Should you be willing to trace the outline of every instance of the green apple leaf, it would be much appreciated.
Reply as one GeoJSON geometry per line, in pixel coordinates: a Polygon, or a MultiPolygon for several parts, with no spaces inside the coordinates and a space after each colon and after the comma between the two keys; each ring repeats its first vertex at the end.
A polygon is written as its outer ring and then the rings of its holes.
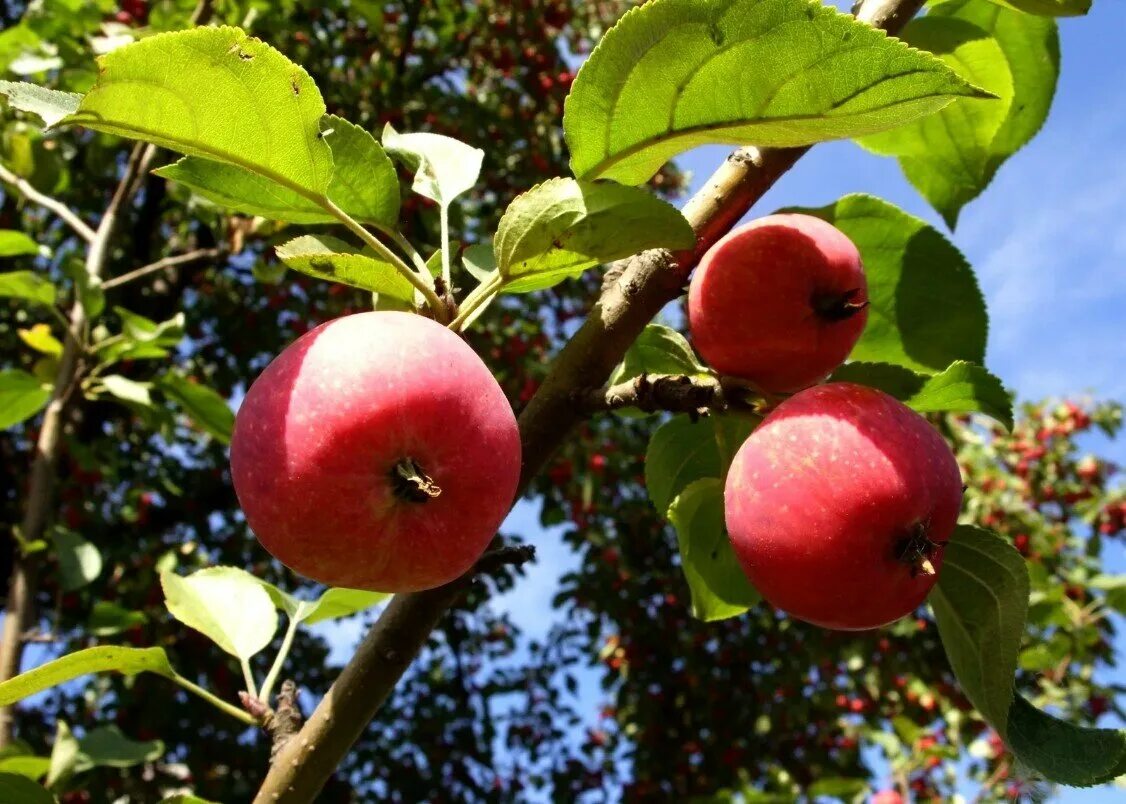
{"type": "Polygon", "coordinates": [[[682,334],[671,328],[660,324],[649,324],[630,347],[625,356],[610,378],[610,384],[624,382],[642,374],[699,374],[708,370],[701,364],[687,340],[682,334]]]}
{"type": "Polygon", "coordinates": [[[377,257],[356,253],[354,248],[346,242],[327,236],[303,235],[275,248],[278,258],[292,269],[317,278],[340,283],[408,302],[414,301],[414,289],[410,282],[390,263],[377,257]]]}
{"type": "Polygon", "coordinates": [[[761,599],[745,575],[729,541],[724,522],[723,482],[719,478],[709,477],[692,482],[679,493],[668,508],[668,517],[677,533],[682,568],[690,588],[693,617],[705,621],[716,621],[740,615],[761,599]]]}
{"type": "Polygon", "coordinates": [[[19,369],[0,370],[0,429],[7,429],[33,416],[47,404],[51,394],[50,388],[33,375],[19,369]]]}
{"type": "Polygon", "coordinates": [[[75,774],[97,767],[127,768],[146,762],[157,761],[164,753],[164,743],[159,740],[135,741],[128,738],[115,726],[97,727],[78,740],[78,754],[74,769],[75,774]]]}
{"type": "Polygon", "coordinates": [[[209,387],[193,381],[178,373],[168,372],[156,380],[156,387],[163,392],[165,396],[175,402],[199,428],[224,444],[229,444],[234,424],[234,415],[225,398],[209,387]]]}
{"type": "Polygon", "coordinates": [[[1053,17],[1079,16],[1086,15],[1091,8],[1092,0],[989,0],[994,4],[1007,8],[1025,12],[1031,15],[1037,15],[1053,17]]]}
{"type": "Polygon", "coordinates": [[[153,171],[158,176],[184,185],[200,196],[221,207],[267,219],[302,224],[326,223],[335,219],[318,204],[296,191],[245,168],[198,157],[188,156],[153,171]]]}
{"type": "Polygon", "coordinates": [[[101,378],[101,383],[106,392],[120,400],[147,407],[151,406],[152,402],[149,391],[151,384],[138,382],[120,375],[109,375],[101,378]]]}
{"type": "Polygon", "coordinates": [[[429,133],[399,133],[388,123],[383,130],[382,141],[383,147],[393,156],[414,172],[413,191],[446,207],[457,197],[471,189],[476,184],[485,152],[448,136],[429,133]]]}
{"type": "Polygon", "coordinates": [[[17,298],[48,307],[55,303],[57,295],[56,288],[48,279],[37,273],[30,271],[0,272],[0,298],[17,298]]]}
{"type": "Polygon", "coordinates": [[[9,230],[0,230],[0,258],[39,254],[39,245],[30,237],[21,231],[9,230]]]}
{"type": "Polygon", "coordinates": [[[964,77],[991,90],[1000,100],[961,99],[934,115],[898,129],[860,139],[861,145],[880,154],[897,156],[907,178],[942,215],[951,229],[955,226],[960,209],[984,190],[1002,163],[1036,135],[1048,115],[1059,71],[1059,45],[1055,21],[973,0],[954,0],[939,4],[924,18],[911,21],[902,34],[908,43],[932,51],[964,77]]]}
{"type": "Polygon", "coordinates": [[[1040,710],[1018,694],[1014,698],[1009,714],[1007,730],[1007,742],[1016,757],[1023,763],[1053,782],[1078,787],[1085,787],[1107,783],[1126,773],[1126,730],[1086,728],[1069,723],[1040,710]]]}
{"type": "Polygon", "coordinates": [[[462,263],[468,273],[481,283],[491,280],[497,267],[493,246],[487,243],[480,243],[467,247],[462,254],[462,263]]]}
{"type": "Polygon", "coordinates": [[[268,646],[277,629],[278,620],[273,601],[257,580],[245,571],[231,567],[211,567],[184,577],[166,571],[160,575],[168,610],[179,621],[207,636],[226,652],[242,660],[248,659],[268,646]]]}
{"type": "Polygon", "coordinates": [[[24,82],[0,81],[0,95],[5,95],[12,107],[39,116],[49,128],[77,111],[82,96],[77,94],[53,90],[24,82]]]}
{"type": "Polygon", "coordinates": [[[168,320],[161,322],[157,322],[119,306],[115,306],[113,310],[121,320],[123,334],[128,338],[136,342],[147,343],[162,347],[169,346],[176,346],[183,337],[185,317],[183,313],[178,313],[168,320]]]}
{"type": "Polygon", "coordinates": [[[673,501],[692,482],[706,478],[723,478],[736,451],[754,428],[754,420],[731,415],[714,415],[694,421],[686,415],[679,415],[664,423],[651,436],[645,459],[645,481],[650,498],[658,512],[664,515],[673,501]]]}
{"type": "Polygon", "coordinates": [[[100,646],[77,651],[46,663],[0,684],[0,706],[6,706],[42,691],[91,673],[108,672],[118,672],[128,676],[142,672],[151,672],[170,679],[177,677],[163,648],[134,648],[119,646],[100,646]]]}
{"type": "Polygon", "coordinates": [[[1013,700],[1013,680],[1017,667],[1017,658],[1025,626],[1029,591],[1029,582],[1024,560],[1011,544],[990,532],[967,525],[959,525],[946,546],[939,580],[929,598],[947,656],[963,691],[977,709],[1004,739],[1007,735],[1008,712],[1013,700]]]}
{"type": "Polygon", "coordinates": [[[76,534],[66,530],[56,530],[52,535],[56,550],[59,567],[59,584],[64,592],[74,591],[89,584],[99,576],[103,568],[103,558],[97,546],[76,534]]]}
{"type": "Polygon", "coordinates": [[[867,327],[850,356],[852,360],[894,363],[928,374],[944,370],[955,360],[983,364],[988,326],[985,303],[973,272],[961,253],[933,227],[880,199],[864,195],[849,195],[824,208],[794,210],[823,218],[834,225],[853,241],[860,252],[868,279],[870,305],[867,327]]]}
{"type": "Polygon", "coordinates": [[[320,136],[320,122],[326,108],[318,89],[306,71],[264,43],[233,27],[202,27],[148,37],[99,57],[97,82],[73,113],[58,121],[156,144],[186,154],[242,167],[282,185],[313,201],[326,197],[332,172],[332,157],[326,140],[320,136]]]}
{"type": "Polygon", "coordinates": [[[8,804],[56,804],[56,799],[50,792],[31,779],[19,774],[7,772],[0,772],[0,800],[8,804]]]}
{"type": "Polygon", "coordinates": [[[814,0],[653,0],[625,14],[606,34],[579,71],[565,105],[564,129],[576,177],[586,180],[608,178],[630,185],[645,183],[668,159],[693,147],[711,143],[787,147],[887,130],[938,110],[957,97],[981,97],[985,95],[932,55],[917,51],[875,29],[814,0]]]}
{"type": "Polygon", "coordinates": [[[87,623],[87,628],[92,635],[101,637],[116,634],[136,626],[142,625],[149,619],[143,611],[129,610],[113,602],[103,600],[95,602],[87,623]]]}
{"type": "Polygon", "coordinates": [[[493,244],[498,269],[505,278],[534,277],[538,280],[553,278],[552,284],[577,275],[591,267],[653,248],[684,249],[694,245],[696,235],[680,211],[645,190],[609,182],[582,182],[566,178],[553,178],[541,183],[514,199],[500,220],[493,244]]]}
{"type": "Polygon", "coordinates": [[[830,380],[856,383],[880,389],[899,399],[919,412],[984,413],[1011,430],[1013,423],[1013,395],[1005,389],[1000,380],[981,366],[963,361],[957,361],[935,376],[922,375],[902,366],[884,363],[851,362],[834,371],[830,380]]]}
{"type": "Polygon", "coordinates": [[[302,602],[295,618],[300,622],[310,625],[329,620],[349,616],[390,599],[390,593],[341,588],[330,588],[314,602],[302,602]]]}
{"type": "Polygon", "coordinates": [[[21,341],[34,350],[50,357],[60,357],[63,350],[63,344],[56,339],[52,333],[49,325],[41,323],[26,329],[19,329],[17,333],[21,341]]]}

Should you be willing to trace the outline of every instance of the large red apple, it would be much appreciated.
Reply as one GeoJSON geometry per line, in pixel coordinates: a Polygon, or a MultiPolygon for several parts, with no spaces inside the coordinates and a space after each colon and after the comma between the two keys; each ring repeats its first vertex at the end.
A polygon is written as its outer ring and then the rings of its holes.
{"type": "Polygon", "coordinates": [[[957,522],[963,491],[959,468],[949,446],[924,418],[882,391],[847,383],[831,383],[804,390],[779,405],[740,447],[728,473],[725,489],[725,514],[732,545],[749,579],[767,601],[800,619],[829,629],[856,630],[879,627],[912,612],[925,598],[941,570],[944,548],[957,522]]]}
{"type": "Polygon", "coordinates": [[[798,214],[779,214],[761,218],[736,229],[717,242],[703,257],[691,280],[688,303],[690,329],[694,345],[705,361],[717,371],[752,381],[765,390],[776,392],[796,391],[823,379],[845,360],[862,333],[867,319],[867,284],[858,250],[842,232],[820,218],[798,214]]]}
{"type": "Polygon", "coordinates": [[[236,492],[250,527],[267,550],[297,573],[329,585],[393,592],[421,590],[449,582],[468,570],[482,554],[514,501],[522,458],[516,422],[502,390],[474,351],[450,330],[420,316],[395,312],[371,312],[340,318],[317,327],[296,341],[272,362],[251,387],[237,415],[231,446],[231,469],[236,492]]]}

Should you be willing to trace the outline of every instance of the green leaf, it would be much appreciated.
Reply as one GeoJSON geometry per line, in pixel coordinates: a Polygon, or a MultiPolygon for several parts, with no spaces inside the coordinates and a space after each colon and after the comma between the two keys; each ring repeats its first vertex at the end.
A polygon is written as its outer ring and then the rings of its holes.
{"type": "Polygon", "coordinates": [[[707,370],[699,361],[685,337],[672,328],[658,324],[649,324],[627,351],[622,363],[615,370],[610,379],[610,384],[623,382],[643,374],[699,374],[707,370]]]}
{"type": "Polygon", "coordinates": [[[302,602],[295,619],[308,625],[333,619],[349,616],[389,599],[392,596],[388,593],[341,588],[330,588],[313,603],[302,602]]]}
{"type": "Polygon", "coordinates": [[[103,567],[103,561],[101,553],[95,545],[70,531],[56,530],[52,535],[58,558],[60,578],[60,587],[66,592],[74,591],[87,585],[99,576],[103,567]]]}
{"type": "Polygon", "coordinates": [[[810,786],[807,792],[811,800],[820,797],[833,797],[845,800],[851,799],[864,793],[869,789],[867,780],[861,779],[853,779],[840,777],[821,778],[810,786]]]}
{"type": "Polygon", "coordinates": [[[39,779],[47,773],[50,763],[49,758],[31,755],[7,755],[0,759],[0,774],[13,774],[25,777],[34,781],[39,779]]]}
{"type": "Polygon", "coordinates": [[[56,804],[56,800],[53,795],[34,781],[24,776],[13,773],[0,773],[0,800],[8,804],[56,804]]]}
{"type": "Polygon", "coordinates": [[[1126,773],[1126,730],[1084,728],[1068,723],[1039,710],[1020,695],[1016,695],[1009,713],[1007,733],[1007,744],[1020,761],[1053,782],[1080,787],[1104,784],[1126,773]]]}
{"type": "MultiPolygon", "coordinates": [[[[327,115],[321,121],[325,139],[332,152],[333,168],[327,196],[347,213],[363,222],[387,228],[394,227],[399,212],[399,186],[394,167],[382,148],[367,131],[339,117],[327,115]]],[[[298,223],[326,223],[336,219],[315,200],[246,168],[197,157],[187,157],[155,171],[160,176],[183,184],[213,203],[245,213],[270,219],[298,223]]]]}
{"type": "Polygon", "coordinates": [[[90,633],[95,636],[109,636],[143,624],[148,620],[147,616],[143,611],[129,610],[113,602],[103,600],[95,603],[87,623],[87,627],[90,633]]]}
{"type": "Polygon", "coordinates": [[[496,261],[493,246],[489,244],[476,244],[466,248],[462,254],[462,261],[466,271],[480,283],[483,283],[490,280],[496,270],[496,261]]]}
{"type": "Polygon", "coordinates": [[[9,230],[0,230],[0,258],[39,254],[39,247],[37,242],[21,231],[9,230]]]}
{"type": "Polygon", "coordinates": [[[34,376],[19,369],[0,370],[0,429],[7,429],[33,416],[47,404],[51,394],[50,388],[34,376]]]}
{"type": "Polygon", "coordinates": [[[1055,22],[975,0],[956,0],[939,4],[925,18],[913,20],[902,33],[908,43],[935,53],[966,78],[992,91],[1000,100],[961,99],[932,116],[896,130],[860,140],[861,145],[878,153],[899,157],[905,175],[953,229],[961,208],[985,189],[1002,163],[1031,139],[1042,126],[1051,105],[1059,69],[1059,45],[1055,22]]]}
{"type": "Polygon", "coordinates": [[[159,346],[176,346],[183,337],[185,317],[183,313],[178,313],[170,319],[159,323],[119,306],[115,306],[113,310],[121,320],[123,329],[123,334],[128,338],[141,343],[149,343],[159,346]]]}
{"type": "Polygon", "coordinates": [[[834,371],[830,381],[852,382],[880,389],[899,399],[919,412],[984,413],[1011,430],[1013,423],[1013,397],[1004,387],[999,379],[980,366],[959,360],[939,374],[928,377],[901,366],[884,363],[851,362],[834,371]]]}
{"type": "Polygon", "coordinates": [[[515,198],[500,220],[493,244],[498,269],[505,278],[535,275],[538,280],[553,278],[552,284],[577,275],[588,268],[652,248],[682,249],[691,247],[695,241],[694,232],[680,211],[643,189],[606,182],[593,183],[553,177],[515,198]]]}
{"type": "Polygon", "coordinates": [[[164,753],[164,743],[159,740],[135,741],[128,738],[115,726],[98,727],[89,732],[78,741],[79,751],[74,772],[79,773],[95,767],[104,767],[127,768],[146,762],[157,761],[164,753]]]}
{"type": "Polygon", "coordinates": [[[50,281],[39,274],[29,271],[17,271],[0,273],[0,297],[18,298],[49,307],[56,302],[56,288],[50,281]]]}
{"type": "Polygon", "coordinates": [[[177,403],[197,426],[223,444],[229,444],[234,424],[234,415],[225,399],[211,388],[190,380],[181,374],[169,372],[161,376],[155,384],[169,398],[177,403]]]}
{"type": "Polygon", "coordinates": [[[275,248],[278,258],[292,269],[314,277],[344,284],[409,302],[413,300],[414,289],[410,282],[390,263],[376,257],[355,253],[355,249],[346,242],[327,236],[303,235],[275,248]]]}
{"type": "Polygon", "coordinates": [[[5,95],[12,107],[39,116],[48,127],[54,126],[77,110],[82,96],[72,93],[55,91],[24,82],[0,81],[0,95],[5,95]]]}
{"type": "Polygon", "coordinates": [[[213,802],[190,794],[180,794],[162,799],[158,804],[218,804],[217,802],[213,802]]]}
{"type": "Polygon", "coordinates": [[[1036,15],[1055,17],[1077,16],[1086,15],[1091,8],[1092,0],[989,0],[994,4],[1036,15]]]}
{"type": "Polygon", "coordinates": [[[149,392],[150,384],[135,381],[120,375],[110,375],[100,378],[105,391],[123,401],[147,407],[151,406],[152,402],[149,392]]]}
{"type": "Polygon", "coordinates": [[[18,336],[29,347],[43,354],[53,357],[60,357],[64,346],[53,336],[49,325],[41,323],[26,329],[18,329],[18,336]]]}
{"type": "Polygon", "coordinates": [[[693,147],[711,143],[788,147],[886,130],[939,110],[956,97],[983,97],[983,93],[929,54],[915,50],[869,26],[813,0],[654,0],[627,13],[607,32],[578,73],[565,107],[564,130],[572,156],[571,168],[579,179],[611,178],[624,184],[643,184],[671,157],[693,147]]]}
{"type": "Polygon", "coordinates": [[[761,598],[748,580],[730,544],[724,524],[723,482],[714,476],[691,482],[674,500],[668,508],[668,517],[677,533],[682,568],[690,587],[693,617],[705,621],[721,620],[740,615],[761,598]]]}
{"type": "Polygon", "coordinates": [[[650,438],[645,460],[645,482],[651,500],[658,511],[663,515],[678,495],[692,482],[705,478],[722,478],[736,451],[753,429],[753,420],[727,415],[713,415],[693,422],[687,415],[674,417],[659,427],[650,438]]]}
{"type": "Polygon", "coordinates": [[[1013,683],[1021,640],[1025,626],[1029,589],[1028,575],[1023,558],[1010,543],[988,531],[966,525],[958,525],[946,547],[939,581],[929,597],[948,660],[965,694],[985,719],[1005,738],[1009,709],[1013,699],[1013,683]]]}
{"type": "Polygon", "coordinates": [[[97,81],[73,113],[59,121],[160,145],[178,152],[239,166],[268,178],[312,200],[325,197],[332,172],[330,147],[320,135],[320,121],[326,110],[320,92],[306,71],[269,46],[234,27],[202,27],[148,37],[100,57],[97,81]]]}
{"type": "Polygon", "coordinates": [[[960,252],[934,228],[881,199],[864,195],[849,195],[824,208],[795,210],[820,217],[835,225],[858,246],[869,283],[869,318],[864,332],[850,356],[852,360],[893,363],[926,373],[940,372],[959,359],[983,365],[988,326],[985,303],[972,270],[960,252]]]}
{"type": "Polygon", "coordinates": [[[451,137],[429,133],[399,133],[388,123],[383,130],[382,141],[383,147],[393,156],[414,172],[413,191],[446,207],[457,197],[473,187],[479,177],[484,152],[451,137]]]}
{"type": "Polygon", "coordinates": [[[176,674],[169,663],[163,648],[134,648],[118,646],[100,646],[77,651],[44,664],[0,684],[0,706],[6,706],[42,691],[88,674],[109,671],[132,675],[142,672],[151,672],[170,679],[176,678],[176,674]]]}
{"type": "Polygon", "coordinates": [[[207,636],[223,650],[241,660],[248,659],[262,650],[269,644],[277,629],[278,621],[273,601],[255,577],[235,567],[211,567],[184,577],[166,571],[160,575],[168,610],[179,621],[207,636]]]}

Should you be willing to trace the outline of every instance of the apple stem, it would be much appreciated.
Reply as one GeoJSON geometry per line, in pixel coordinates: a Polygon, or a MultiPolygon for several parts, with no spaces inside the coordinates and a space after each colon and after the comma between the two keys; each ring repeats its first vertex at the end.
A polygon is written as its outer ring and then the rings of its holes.
{"type": "Polygon", "coordinates": [[[396,463],[392,469],[392,485],[395,495],[408,502],[423,503],[440,495],[442,489],[423,470],[417,461],[410,457],[405,457],[396,463]]]}
{"type": "Polygon", "coordinates": [[[854,288],[842,294],[814,294],[811,301],[814,311],[820,316],[828,321],[837,322],[847,320],[858,313],[869,305],[869,301],[865,299],[861,300],[863,293],[862,288],[854,288]]]}

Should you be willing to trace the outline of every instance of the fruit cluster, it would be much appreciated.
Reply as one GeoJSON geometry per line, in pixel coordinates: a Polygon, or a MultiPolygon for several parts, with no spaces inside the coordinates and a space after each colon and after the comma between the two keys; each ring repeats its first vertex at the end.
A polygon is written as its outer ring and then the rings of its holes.
{"type": "Polygon", "coordinates": [[[730,232],[705,255],[690,284],[689,323],[695,348],[715,370],[750,381],[770,393],[796,392],[775,408],[736,453],[725,483],[725,518],[731,542],[748,578],[767,601],[800,619],[828,628],[854,630],[878,627],[908,614],[924,600],[942,567],[943,547],[956,525],[962,498],[961,472],[948,445],[924,418],[882,391],[843,382],[814,385],[842,364],[862,334],[867,318],[867,286],[860,256],[852,241],[829,223],[809,215],[770,215],[730,232]]]}

